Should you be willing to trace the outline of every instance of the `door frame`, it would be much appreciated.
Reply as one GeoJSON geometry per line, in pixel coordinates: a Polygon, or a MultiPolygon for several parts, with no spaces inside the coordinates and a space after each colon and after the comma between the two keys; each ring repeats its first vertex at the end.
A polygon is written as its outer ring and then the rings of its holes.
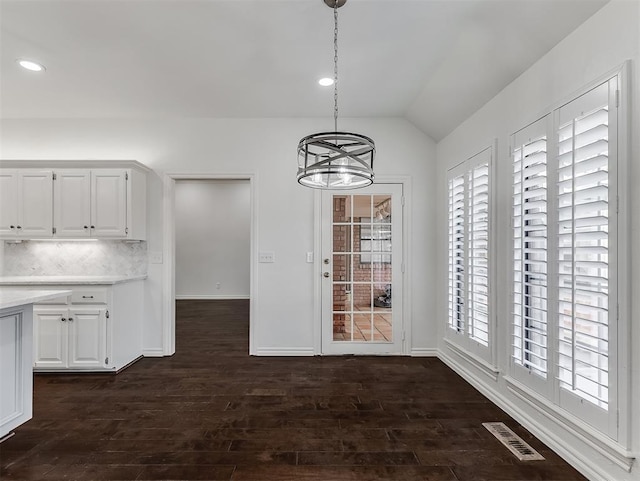
{"type": "MultiPolygon", "coordinates": [[[[376,176],[375,184],[398,184],[402,185],[404,201],[403,210],[402,240],[404,271],[402,275],[403,290],[402,295],[403,327],[404,337],[400,355],[411,355],[412,333],[411,291],[409,281],[411,277],[411,245],[411,230],[412,220],[411,216],[412,180],[411,176],[386,176],[376,176]]],[[[315,355],[322,355],[322,246],[322,191],[316,189],[314,199],[314,280],[313,339],[315,355]]],[[[346,194],[357,194],[358,189],[342,191],[346,194]]]]}
{"type": "Polygon", "coordinates": [[[181,180],[248,180],[250,191],[250,268],[249,333],[249,355],[255,355],[255,344],[254,340],[256,330],[254,313],[256,312],[257,300],[257,289],[254,263],[255,259],[257,224],[257,212],[256,175],[247,173],[235,174],[165,173],[163,179],[163,277],[163,283],[162,287],[163,297],[162,321],[163,327],[162,335],[163,355],[167,356],[175,354],[175,220],[175,182],[181,180]]]}

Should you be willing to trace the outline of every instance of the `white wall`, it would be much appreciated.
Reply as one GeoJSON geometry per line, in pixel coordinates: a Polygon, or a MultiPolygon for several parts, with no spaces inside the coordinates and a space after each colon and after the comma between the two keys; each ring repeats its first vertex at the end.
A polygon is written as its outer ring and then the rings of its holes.
{"type": "MultiPolygon", "coordinates": [[[[333,124],[329,119],[33,119],[5,119],[0,123],[1,157],[7,159],[135,159],[154,170],[148,185],[148,250],[150,258],[163,249],[163,179],[165,173],[232,174],[254,174],[254,194],[256,250],[275,251],[277,261],[272,264],[254,264],[255,288],[253,322],[255,329],[254,346],[257,353],[274,352],[312,354],[314,344],[314,265],[306,263],[306,252],[314,250],[314,190],[300,187],[296,181],[296,148],[300,138],[313,132],[325,130],[333,124]],[[282,301],[283,288],[287,291],[287,302],[282,301]]],[[[413,221],[410,231],[408,260],[409,280],[407,287],[412,292],[412,304],[406,315],[413,316],[412,347],[425,350],[436,348],[436,326],[432,313],[435,300],[435,178],[432,174],[435,167],[435,143],[404,119],[341,119],[340,126],[372,137],[376,141],[377,151],[375,170],[378,175],[408,175],[413,181],[412,197],[406,199],[413,221]]],[[[146,298],[145,354],[161,354],[163,345],[162,320],[162,288],[169,280],[163,277],[163,264],[149,264],[146,298]]]]}
{"type": "MultiPolygon", "coordinates": [[[[630,93],[632,106],[630,131],[632,135],[629,186],[634,186],[630,199],[621,199],[621,213],[639,212],[640,206],[640,171],[638,163],[640,158],[639,135],[640,105],[637,93],[640,76],[640,2],[633,0],[613,0],[554,48],[545,56],[438,144],[437,148],[438,170],[438,268],[437,313],[440,338],[444,337],[447,315],[447,238],[447,218],[446,171],[450,168],[498,140],[496,191],[497,197],[497,253],[510,252],[510,212],[512,176],[508,145],[510,134],[532,122],[547,108],[570,98],[571,94],[620,66],[628,59],[632,60],[630,93]]],[[[502,375],[494,382],[464,356],[459,356],[441,341],[439,348],[442,357],[492,398],[593,479],[612,480],[640,480],[640,469],[635,466],[630,474],[615,465],[585,440],[573,435],[565,425],[556,424],[513,395],[507,388],[502,375]]],[[[499,303],[496,307],[498,355],[496,365],[501,374],[506,374],[509,366],[510,264],[499,260],[496,288],[499,303]]],[[[640,423],[637,406],[640,393],[640,351],[633,349],[631,367],[633,410],[620,414],[626,429],[632,432],[631,452],[640,450],[640,423]]],[[[632,307],[627,319],[635,324],[640,315],[640,283],[634,282],[630,286],[625,283],[626,295],[621,301],[632,307]]],[[[633,217],[631,247],[640,245],[637,217],[633,217]]],[[[631,255],[632,272],[640,272],[640,257],[634,251],[631,255]]],[[[640,331],[633,326],[631,346],[640,345],[640,331]]],[[[624,447],[613,444],[613,450],[624,451],[624,447]]]]}
{"type": "Polygon", "coordinates": [[[177,299],[249,298],[250,290],[250,224],[251,220],[250,185],[249,180],[177,180],[175,186],[175,293],[177,299]]]}

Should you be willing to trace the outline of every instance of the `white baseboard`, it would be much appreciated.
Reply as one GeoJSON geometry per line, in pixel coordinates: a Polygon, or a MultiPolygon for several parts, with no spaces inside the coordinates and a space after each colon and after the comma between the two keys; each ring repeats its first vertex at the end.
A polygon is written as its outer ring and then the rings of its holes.
{"type": "MultiPolygon", "coordinates": [[[[446,364],[495,404],[502,409],[584,475],[591,480],[607,481],[611,479],[611,472],[607,472],[597,460],[581,451],[573,444],[562,438],[541,423],[536,421],[517,404],[486,384],[484,380],[469,370],[446,352],[439,350],[438,357],[446,364]]],[[[621,468],[626,464],[623,469],[629,471],[634,458],[627,458],[625,463],[621,463],[623,457],[618,454],[613,456],[611,451],[594,443],[590,440],[580,439],[590,445],[595,452],[607,458],[621,468]]],[[[566,432],[571,434],[575,431],[560,418],[550,419],[550,424],[559,426],[566,432]]],[[[531,404],[531,406],[548,418],[544,411],[531,404]]]]}
{"type": "Polygon", "coordinates": [[[246,300],[250,299],[250,296],[241,294],[242,295],[225,294],[227,295],[176,295],[175,298],[177,300],[228,300],[241,299],[246,300]]]}
{"type": "Polygon", "coordinates": [[[301,348],[297,349],[285,348],[261,348],[256,350],[255,356],[267,356],[300,357],[302,356],[307,357],[316,355],[313,348],[301,348]]]}
{"type": "Polygon", "coordinates": [[[434,348],[412,348],[410,352],[410,356],[413,357],[437,357],[438,355],[438,349],[434,348]]]}
{"type": "Polygon", "coordinates": [[[147,348],[142,350],[142,355],[145,357],[163,357],[165,356],[164,352],[162,348],[147,348]]]}

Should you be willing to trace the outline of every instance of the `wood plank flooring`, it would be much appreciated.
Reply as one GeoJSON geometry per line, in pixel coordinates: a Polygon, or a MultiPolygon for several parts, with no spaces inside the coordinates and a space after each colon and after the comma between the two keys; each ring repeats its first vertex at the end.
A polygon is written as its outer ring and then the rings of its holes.
{"type": "Polygon", "coordinates": [[[248,301],[178,301],[177,306],[177,353],[171,358],[145,358],[118,375],[36,375],[35,379],[34,419],[17,429],[15,436],[0,445],[0,480],[131,480],[348,481],[407,480],[452,481],[544,480],[569,481],[586,479],[437,359],[397,357],[256,358],[248,356],[248,301]],[[503,421],[546,457],[546,461],[521,463],[480,425],[487,421],[503,421]]]}

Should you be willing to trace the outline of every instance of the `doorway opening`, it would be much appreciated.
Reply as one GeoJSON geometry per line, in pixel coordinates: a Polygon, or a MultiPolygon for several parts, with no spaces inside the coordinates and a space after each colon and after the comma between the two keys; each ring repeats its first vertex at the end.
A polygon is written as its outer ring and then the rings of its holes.
{"type": "Polygon", "coordinates": [[[175,353],[176,341],[176,304],[191,305],[200,309],[219,304],[244,306],[248,303],[249,317],[248,352],[252,351],[253,327],[251,321],[254,299],[253,273],[254,229],[254,184],[252,175],[221,176],[217,175],[167,174],[165,178],[165,220],[164,251],[165,255],[164,318],[163,347],[165,356],[175,353]]]}

